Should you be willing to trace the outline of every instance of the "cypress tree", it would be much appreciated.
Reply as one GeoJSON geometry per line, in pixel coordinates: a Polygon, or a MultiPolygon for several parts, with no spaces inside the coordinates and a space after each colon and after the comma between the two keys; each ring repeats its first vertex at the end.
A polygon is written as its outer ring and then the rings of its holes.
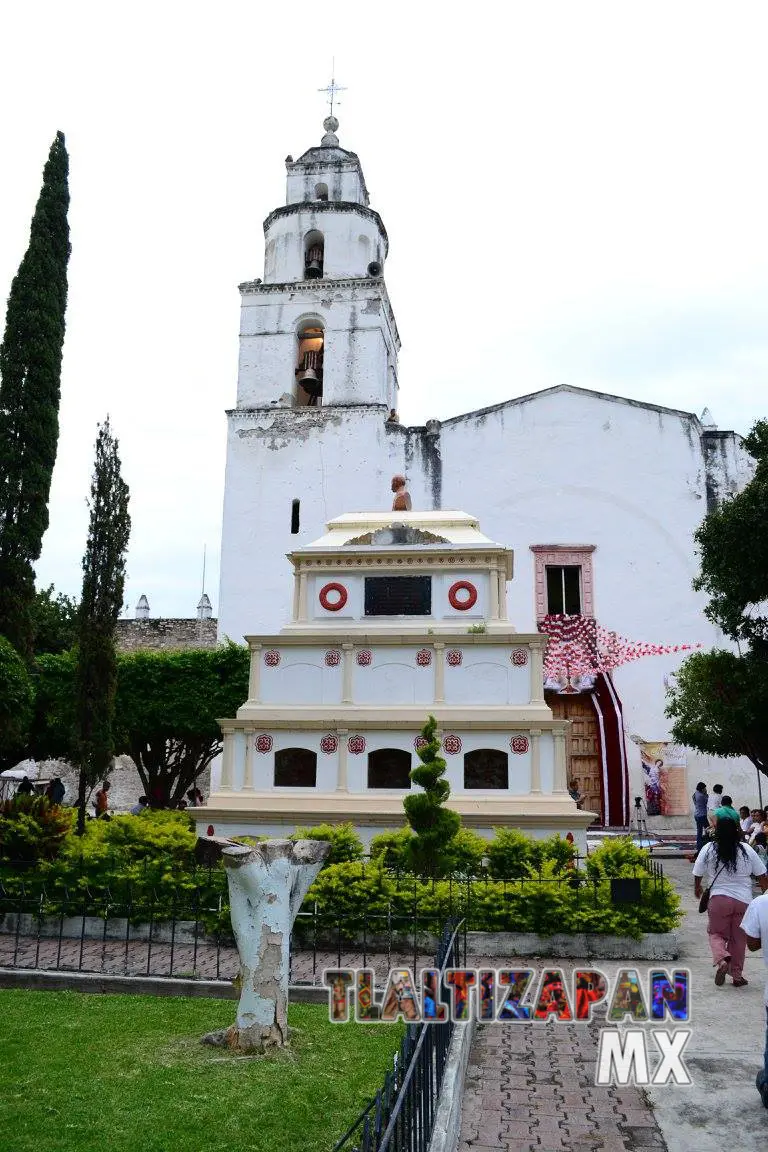
{"type": "Polygon", "coordinates": [[[43,175],[43,184],[32,221],[28,248],[12,284],[8,300],[5,331],[0,350],[0,631],[27,660],[32,656],[32,630],[31,610],[35,595],[33,566],[41,554],[43,536],[48,526],[48,505],[52,474],[57,453],[61,366],[67,296],[67,265],[70,252],[68,220],[68,158],[63,133],[56,134],[43,175]]]}
{"type": "Polygon", "coordinates": [[[80,768],[78,800],[78,832],[84,832],[86,789],[107,773],[114,753],[113,724],[117,679],[117,660],[114,640],[115,626],[122,606],[125,575],[125,558],[130,532],[130,518],[128,512],[129,488],[122,478],[118,447],[107,420],[99,429],[96,444],[96,457],[91,489],[89,534],[83,565],[84,574],[79,619],[79,639],[76,675],[76,735],[80,768]]]}
{"type": "Polygon", "coordinates": [[[407,796],[403,801],[406,817],[415,834],[408,848],[411,865],[415,871],[433,877],[450,871],[453,863],[452,843],[461,826],[461,819],[458,813],[445,806],[450,794],[450,786],[445,777],[446,761],[440,754],[441,746],[436,734],[437,725],[434,717],[430,716],[421,733],[426,742],[417,752],[422,764],[410,772],[411,780],[423,788],[423,792],[407,796]]]}

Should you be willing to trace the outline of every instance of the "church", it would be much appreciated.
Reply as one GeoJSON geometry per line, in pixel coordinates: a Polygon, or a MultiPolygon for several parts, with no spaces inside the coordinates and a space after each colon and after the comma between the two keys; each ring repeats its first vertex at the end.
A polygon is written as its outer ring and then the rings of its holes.
{"type": "MultiPolygon", "coordinates": [[[[717,760],[672,745],[664,712],[667,687],[686,651],[723,642],[703,613],[704,599],[691,588],[697,570],[693,536],[707,510],[750,480],[753,464],[736,432],[719,430],[706,409],[701,415],[562,384],[417,428],[399,423],[398,330],[386,283],[388,231],[371,201],[359,157],[339,144],[337,118],[328,116],[320,143],[287,164],[286,199],[264,221],[264,277],[241,284],[240,354],[235,406],[229,410],[219,605],[219,639],[274,634],[297,619],[300,585],[289,578],[286,558],[326,536],[326,524],[361,513],[370,532],[395,526],[392,518],[371,528],[370,514],[384,510],[392,476],[405,476],[414,513],[475,518],[486,538],[514,553],[514,573],[501,589],[504,620],[524,638],[543,633],[564,652],[563,638],[601,658],[549,660],[543,670],[544,700],[553,721],[566,722],[566,779],[576,780],[587,810],[604,826],[628,826],[638,796],[653,826],[686,825],[695,782],[721,783],[741,802],[758,802],[754,769],[745,759],[717,760]]],[[[402,628],[402,613],[393,609],[389,627],[402,628]]]]}

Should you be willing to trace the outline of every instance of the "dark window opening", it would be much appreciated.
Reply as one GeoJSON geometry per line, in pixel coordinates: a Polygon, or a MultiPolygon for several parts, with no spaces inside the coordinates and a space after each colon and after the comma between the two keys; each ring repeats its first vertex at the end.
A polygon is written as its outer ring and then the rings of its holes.
{"type": "Polygon", "coordinates": [[[300,529],[300,500],[297,499],[292,500],[291,519],[291,534],[298,534],[300,529]]]}
{"type": "Polygon", "coordinates": [[[469,789],[508,789],[508,753],[494,749],[479,749],[464,754],[464,788],[469,789]]]}
{"type": "Polygon", "coordinates": [[[318,183],[315,187],[315,199],[322,201],[328,201],[329,196],[328,189],[328,185],[325,183],[318,183]]]}
{"type": "Polygon", "coordinates": [[[299,748],[288,748],[279,750],[275,754],[274,783],[276,787],[307,787],[312,788],[316,786],[317,766],[317,754],[309,749],[299,748]]]}
{"type": "Polygon", "coordinates": [[[401,576],[399,577],[370,577],[365,579],[365,616],[399,616],[403,615],[426,616],[431,615],[431,576],[401,576]]]}
{"type": "Polygon", "coordinates": [[[581,566],[546,566],[547,594],[547,614],[552,615],[558,614],[573,615],[581,615],[581,566]]]}
{"type": "Polygon", "coordinates": [[[410,752],[397,749],[379,749],[368,754],[368,788],[387,788],[408,789],[411,785],[410,775],[412,758],[410,752]]]}
{"type": "Polygon", "coordinates": [[[299,334],[299,342],[297,366],[295,371],[296,381],[296,406],[320,406],[322,398],[323,386],[324,332],[320,325],[304,327],[299,334]]]}
{"type": "Polygon", "coordinates": [[[319,279],[323,277],[324,267],[324,237],[321,232],[313,231],[306,235],[304,241],[304,251],[305,255],[304,266],[304,279],[319,279]]]}

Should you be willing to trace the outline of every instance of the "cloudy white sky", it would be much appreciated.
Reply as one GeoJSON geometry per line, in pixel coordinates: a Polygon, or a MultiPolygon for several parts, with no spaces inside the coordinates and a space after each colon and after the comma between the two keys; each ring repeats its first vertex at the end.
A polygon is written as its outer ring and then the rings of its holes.
{"type": "Polygon", "coordinates": [[[56,0],[0,7],[0,296],[5,297],[25,248],[45,157],[56,130],[65,131],[70,158],[72,256],[62,390],[61,436],[39,582],[78,595],[96,424],[109,412],[120,441],[133,521],[126,599],[131,606],[146,592],[154,615],[193,615],[200,591],[203,544],[208,550],[207,588],[216,608],[226,409],[235,403],[240,283],[263,274],[263,218],[284,199],[284,158],[319,142],[332,56],[342,85],[339,141],[360,155],[372,199],[391,236],[387,280],[402,338],[401,419],[418,424],[564,382],[700,413],[708,404],[719,426],[743,432],[768,410],[768,226],[768,165],[765,144],[767,6],[762,2],[550,2],[379,4],[135,2],[129,6],[56,0]]]}

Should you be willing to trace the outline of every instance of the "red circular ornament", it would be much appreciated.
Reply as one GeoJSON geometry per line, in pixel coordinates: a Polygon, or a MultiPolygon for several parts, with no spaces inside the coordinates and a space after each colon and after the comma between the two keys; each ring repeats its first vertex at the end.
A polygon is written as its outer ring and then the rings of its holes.
{"type": "Polygon", "coordinates": [[[273,745],[273,739],[271,735],[266,734],[262,734],[257,737],[255,742],[258,752],[265,754],[271,752],[273,745]]]}
{"type": "Polygon", "coordinates": [[[348,743],[348,749],[350,753],[355,755],[364,753],[366,748],[366,742],[364,737],[357,735],[349,738],[348,743]]]}
{"type": "Polygon", "coordinates": [[[448,595],[450,606],[457,610],[462,611],[470,609],[476,604],[478,597],[477,587],[469,581],[460,581],[455,583],[450,587],[448,595]]]}
{"type": "Polygon", "coordinates": [[[271,650],[264,653],[264,664],[268,667],[277,667],[280,663],[281,655],[279,651],[275,650],[271,650]]]}
{"type": "Polygon", "coordinates": [[[528,752],[529,746],[529,739],[525,736],[512,737],[510,741],[510,746],[513,753],[522,755],[528,752]]]}
{"type": "Polygon", "coordinates": [[[428,743],[427,739],[422,736],[417,736],[414,740],[414,749],[418,752],[422,748],[426,747],[428,743]]]}
{"type": "Polygon", "coordinates": [[[462,665],[462,654],[460,650],[449,650],[446,654],[446,661],[448,665],[454,667],[462,665]]]}
{"type": "Polygon", "coordinates": [[[372,663],[372,652],[366,649],[357,652],[356,659],[357,664],[362,667],[370,666],[372,663]]]}
{"type": "Polygon", "coordinates": [[[338,739],[335,735],[329,734],[321,739],[320,746],[322,752],[329,755],[335,753],[338,748],[338,739]]]}
{"type": "Polygon", "coordinates": [[[319,600],[321,605],[326,611],[335,612],[340,610],[346,605],[348,597],[348,592],[344,585],[335,582],[331,582],[322,587],[319,594],[319,600]],[[331,600],[329,596],[333,595],[338,598],[331,600]]]}
{"type": "Polygon", "coordinates": [[[513,648],[511,655],[511,661],[514,667],[519,667],[526,666],[528,662],[528,651],[524,648],[513,648]]]}
{"type": "Polygon", "coordinates": [[[325,664],[329,667],[337,667],[341,662],[341,654],[338,650],[335,649],[325,652],[325,664]]]}
{"type": "Polygon", "coordinates": [[[455,755],[461,752],[462,746],[461,738],[456,735],[451,734],[446,736],[443,741],[443,748],[446,753],[450,755],[455,755]]]}
{"type": "Polygon", "coordinates": [[[417,652],[416,657],[417,666],[424,667],[431,665],[432,659],[432,652],[428,649],[422,649],[417,652]]]}

